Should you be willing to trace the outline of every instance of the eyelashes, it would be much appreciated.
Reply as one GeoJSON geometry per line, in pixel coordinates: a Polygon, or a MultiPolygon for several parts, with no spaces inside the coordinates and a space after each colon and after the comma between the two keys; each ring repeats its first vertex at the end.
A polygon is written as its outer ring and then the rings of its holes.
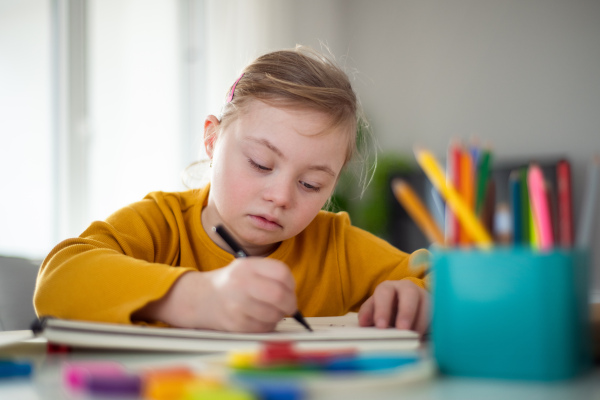
{"type": "Polygon", "coordinates": [[[307,189],[311,191],[319,193],[318,192],[320,191],[320,187],[318,187],[314,186],[302,181],[299,182],[307,189]]]}
{"type": "MultiPolygon", "coordinates": [[[[266,172],[270,172],[273,168],[269,168],[257,163],[253,160],[249,158],[248,157],[248,162],[253,169],[259,172],[265,173],[266,172]]],[[[299,181],[299,182],[303,187],[306,190],[317,193],[320,192],[321,188],[310,184],[303,181],[299,181]]]]}
{"type": "Polygon", "coordinates": [[[266,172],[271,171],[271,168],[266,167],[259,164],[252,160],[253,159],[248,158],[248,161],[251,166],[255,169],[261,172],[266,172]]]}

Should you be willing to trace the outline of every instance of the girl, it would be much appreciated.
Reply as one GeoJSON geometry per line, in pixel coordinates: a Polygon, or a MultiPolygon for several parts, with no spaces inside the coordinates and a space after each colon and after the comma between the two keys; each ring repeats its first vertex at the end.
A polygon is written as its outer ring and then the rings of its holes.
{"type": "Polygon", "coordinates": [[[359,324],[385,328],[391,326],[425,333],[429,322],[429,299],[422,276],[415,275],[408,266],[409,256],[380,239],[351,225],[347,214],[321,211],[334,189],[341,172],[357,151],[358,102],[346,74],[324,56],[298,46],[295,50],[278,51],[261,56],[245,68],[243,73],[230,89],[221,117],[207,116],[204,128],[204,144],[211,163],[210,183],[201,189],[175,193],[153,192],[141,201],[119,210],[103,222],[96,221],[77,238],[65,240],[54,248],[42,264],[33,301],[39,316],[123,323],[148,323],[184,327],[246,332],[272,331],[279,320],[299,309],[306,316],[343,315],[350,311],[359,311],[359,324]],[[235,260],[228,246],[211,228],[223,224],[251,257],[235,260]]]}

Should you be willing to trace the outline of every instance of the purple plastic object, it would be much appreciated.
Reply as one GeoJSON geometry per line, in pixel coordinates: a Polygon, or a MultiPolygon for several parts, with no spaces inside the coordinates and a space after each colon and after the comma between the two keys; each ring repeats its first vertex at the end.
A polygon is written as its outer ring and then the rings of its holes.
{"type": "Polygon", "coordinates": [[[136,396],[140,394],[142,386],[142,384],[140,376],[133,374],[123,374],[112,376],[104,375],[92,375],[87,382],[87,389],[90,394],[107,395],[116,395],[121,396],[125,395],[130,396],[136,396]]]}
{"type": "Polygon", "coordinates": [[[63,368],[63,383],[69,388],[77,391],[86,389],[88,382],[92,376],[101,376],[112,377],[122,375],[126,373],[124,368],[121,364],[114,362],[108,362],[76,362],[66,364],[63,368]]]}

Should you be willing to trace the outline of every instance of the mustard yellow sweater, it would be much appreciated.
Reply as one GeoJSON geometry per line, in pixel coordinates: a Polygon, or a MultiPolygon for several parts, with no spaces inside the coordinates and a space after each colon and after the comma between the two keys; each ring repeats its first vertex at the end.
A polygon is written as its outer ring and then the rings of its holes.
{"type": "MultiPolygon", "coordinates": [[[[34,304],[38,316],[52,316],[61,318],[122,323],[131,323],[131,315],[146,304],[163,297],[181,274],[187,271],[209,271],[226,266],[233,260],[233,256],[215,245],[204,231],[201,222],[201,211],[207,200],[209,190],[209,185],[203,189],[174,193],[153,192],[143,199],[116,212],[105,221],[96,221],[77,238],[68,239],[57,245],[45,259],[40,270],[34,296],[34,304]]],[[[411,274],[408,265],[408,255],[373,235],[351,225],[347,214],[321,211],[307,228],[297,236],[284,241],[269,257],[280,260],[289,266],[296,281],[298,306],[305,316],[334,316],[357,310],[379,283],[385,280],[409,279],[424,288],[424,281],[411,274]]]]}

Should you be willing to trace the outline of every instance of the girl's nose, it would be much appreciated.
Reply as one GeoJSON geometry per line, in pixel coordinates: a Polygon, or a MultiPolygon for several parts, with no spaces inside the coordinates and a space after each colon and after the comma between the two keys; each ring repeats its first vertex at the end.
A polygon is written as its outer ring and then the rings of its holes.
{"type": "Polygon", "coordinates": [[[290,182],[289,180],[277,179],[278,180],[273,180],[269,186],[265,188],[264,193],[264,198],[268,201],[274,203],[275,206],[283,208],[289,208],[293,203],[293,196],[294,182],[290,182]]]}

